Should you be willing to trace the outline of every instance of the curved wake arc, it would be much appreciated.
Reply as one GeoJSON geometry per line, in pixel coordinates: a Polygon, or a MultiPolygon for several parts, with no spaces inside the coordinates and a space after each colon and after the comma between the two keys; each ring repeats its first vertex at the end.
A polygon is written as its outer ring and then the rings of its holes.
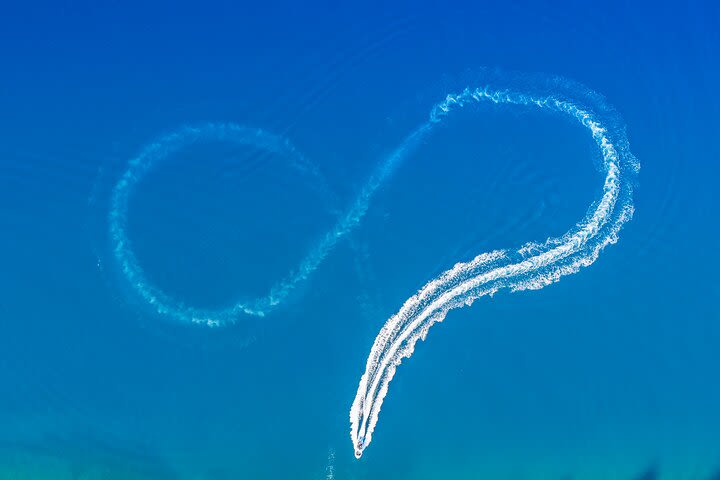
{"type": "Polygon", "coordinates": [[[605,246],[616,242],[619,230],[632,216],[632,180],[639,167],[631,153],[619,118],[599,97],[586,94],[594,100],[592,108],[559,93],[536,94],[506,89],[500,90],[484,87],[449,95],[432,109],[429,125],[437,124],[454,110],[472,104],[486,103],[537,108],[566,115],[578,122],[589,131],[602,156],[602,169],[605,175],[600,198],[591,206],[585,218],[561,237],[549,239],[542,244],[529,243],[515,250],[503,250],[480,254],[469,262],[459,263],[428,283],[405,302],[398,312],[387,320],[374,341],[350,411],[351,437],[356,457],[360,458],[371,441],[381,407],[397,368],[403,359],[411,356],[418,340],[425,338],[432,325],[443,320],[450,310],[472,304],[476,299],[504,288],[514,291],[540,289],[593,263],[605,246]]]}

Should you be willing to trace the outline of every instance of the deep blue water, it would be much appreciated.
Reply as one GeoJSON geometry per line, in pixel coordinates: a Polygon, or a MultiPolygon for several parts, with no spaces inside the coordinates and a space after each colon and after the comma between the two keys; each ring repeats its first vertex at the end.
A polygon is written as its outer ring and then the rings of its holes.
{"type": "Polygon", "coordinates": [[[91,4],[4,6],[0,25],[0,478],[305,479],[556,479],[711,478],[720,471],[720,293],[718,239],[720,10],[714,2],[539,4],[305,4],[301,3],[91,4]],[[434,103],[489,74],[487,68],[564,76],[602,93],[624,118],[631,149],[642,165],[634,195],[635,217],[593,265],[537,292],[501,293],[451,313],[397,370],[370,448],[356,461],[349,435],[348,412],[373,341],[382,324],[419,288],[447,268],[483,252],[562,234],[583,216],[602,185],[592,142],[581,128],[553,115],[500,108],[462,113],[446,123],[412,153],[374,197],[362,222],[332,249],[316,271],[271,314],[215,329],[171,322],[142,302],[119,270],[107,237],[111,192],[131,160],[155,139],[188,125],[229,122],[259,128],[287,138],[322,174],[320,180],[289,167],[283,156],[223,142],[198,142],[141,178],[129,202],[127,233],[149,280],[189,305],[215,309],[264,292],[293,268],[355,198],[375,167],[427,118],[434,103]]]}

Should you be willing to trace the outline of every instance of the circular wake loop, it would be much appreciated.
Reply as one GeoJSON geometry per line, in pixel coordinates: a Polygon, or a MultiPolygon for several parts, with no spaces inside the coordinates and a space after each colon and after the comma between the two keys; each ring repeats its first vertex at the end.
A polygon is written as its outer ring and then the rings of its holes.
{"type": "Polygon", "coordinates": [[[111,249],[122,273],[135,293],[158,314],[175,321],[215,327],[235,322],[242,315],[261,317],[273,310],[288,296],[296,285],[301,282],[316,268],[336,241],[337,237],[325,236],[322,241],[312,249],[298,267],[274,285],[266,295],[252,299],[239,301],[227,308],[215,310],[201,309],[185,305],[160,289],[149,280],[134,254],[127,233],[129,199],[138,183],[153,167],[193,144],[200,141],[216,141],[251,147],[281,156],[287,161],[290,167],[310,177],[321,194],[328,200],[331,196],[318,170],[310,163],[285,139],[262,130],[230,124],[210,124],[198,127],[187,127],[160,138],[149,145],[136,157],[130,161],[128,167],[112,191],[109,221],[111,249]]]}
{"type": "Polygon", "coordinates": [[[324,260],[335,245],[358,225],[366,213],[371,199],[376,191],[390,176],[398,165],[420,142],[429,129],[427,124],[413,132],[400,146],[379,165],[349,208],[341,214],[335,224],[306,254],[299,264],[283,278],[274,284],[264,296],[238,301],[227,308],[214,310],[197,308],[189,306],[174,298],[152,283],[144,272],[133,251],[127,232],[129,200],[137,184],[154,167],[197,141],[221,141],[252,147],[282,156],[287,160],[291,167],[312,176],[327,198],[331,196],[318,170],[299,153],[288,140],[260,129],[243,127],[233,124],[209,124],[198,127],[187,127],[158,139],[143,149],[140,154],[129,162],[128,167],[112,190],[109,219],[110,240],[113,255],[123,276],[145,305],[150,306],[154,313],[177,322],[217,327],[234,323],[243,316],[263,317],[280,306],[297,287],[307,280],[324,260]]]}

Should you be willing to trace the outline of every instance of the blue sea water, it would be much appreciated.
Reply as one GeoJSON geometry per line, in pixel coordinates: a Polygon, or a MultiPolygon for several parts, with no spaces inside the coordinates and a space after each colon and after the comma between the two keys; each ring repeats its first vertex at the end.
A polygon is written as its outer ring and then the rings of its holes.
{"type": "Polygon", "coordinates": [[[128,2],[4,5],[0,26],[0,479],[562,479],[713,479],[720,475],[720,297],[718,229],[720,10],[715,2],[489,3],[309,3],[277,2],[132,3],[128,2]],[[631,149],[642,165],[634,192],[635,215],[594,264],[539,291],[502,292],[450,313],[398,368],[371,444],[360,460],[354,459],[348,415],[374,336],[408,297],[441,272],[480,253],[561,235],[583,217],[602,186],[594,145],[582,127],[543,112],[498,108],[459,112],[412,152],[370,200],[367,213],[281,305],[263,317],[240,316],[235,324],[214,328],[172,322],[142,300],[119,268],[108,227],[113,191],[132,159],[159,138],[188,126],[234,124],[261,129],[287,139],[318,174],[291,167],[286,155],[244,144],[204,139],[174,153],[139,179],[128,204],[127,236],[148,280],[187,306],[216,309],[263,294],[293,269],[354,201],[379,163],[391,154],[445,96],[489,77],[515,79],[513,72],[563,76],[603,94],[624,118],[631,149]]]}

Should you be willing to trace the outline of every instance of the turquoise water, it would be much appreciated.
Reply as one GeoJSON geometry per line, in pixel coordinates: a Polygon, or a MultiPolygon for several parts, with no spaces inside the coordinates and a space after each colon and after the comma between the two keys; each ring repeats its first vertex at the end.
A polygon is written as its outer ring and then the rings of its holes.
{"type": "MultiPolygon", "coordinates": [[[[0,426],[0,478],[335,479],[616,479],[712,479],[720,469],[720,390],[716,381],[720,340],[717,239],[718,102],[714,90],[720,77],[717,5],[696,2],[681,6],[608,4],[549,8],[530,5],[292,5],[93,5],[16,7],[0,20],[2,136],[0,140],[0,426]],[[591,109],[616,144],[630,143],[621,160],[637,157],[642,170],[623,170],[618,207],[634,205],[634,215],[594,263],[539,290],[511,292],[508,287],[447,314],[393,376],[370,442],[365,432],[351,437],[350,409],[378,332],[412,295],[443,272],[480,254],[562,236],[599,203],[607,167],[589,131],[568,113],[501,102],[469,102],[433,123],[432,110],[450,95],[487,85],[540,98],[561,97],[591,109]],[[363,437],[362,459],[352,454],[363,437]]],[[[580,259],[612,231],[604,228],[570,259],[580,259]]],[[[521,279],[551,274],[558,262],[521,279]]]]}

